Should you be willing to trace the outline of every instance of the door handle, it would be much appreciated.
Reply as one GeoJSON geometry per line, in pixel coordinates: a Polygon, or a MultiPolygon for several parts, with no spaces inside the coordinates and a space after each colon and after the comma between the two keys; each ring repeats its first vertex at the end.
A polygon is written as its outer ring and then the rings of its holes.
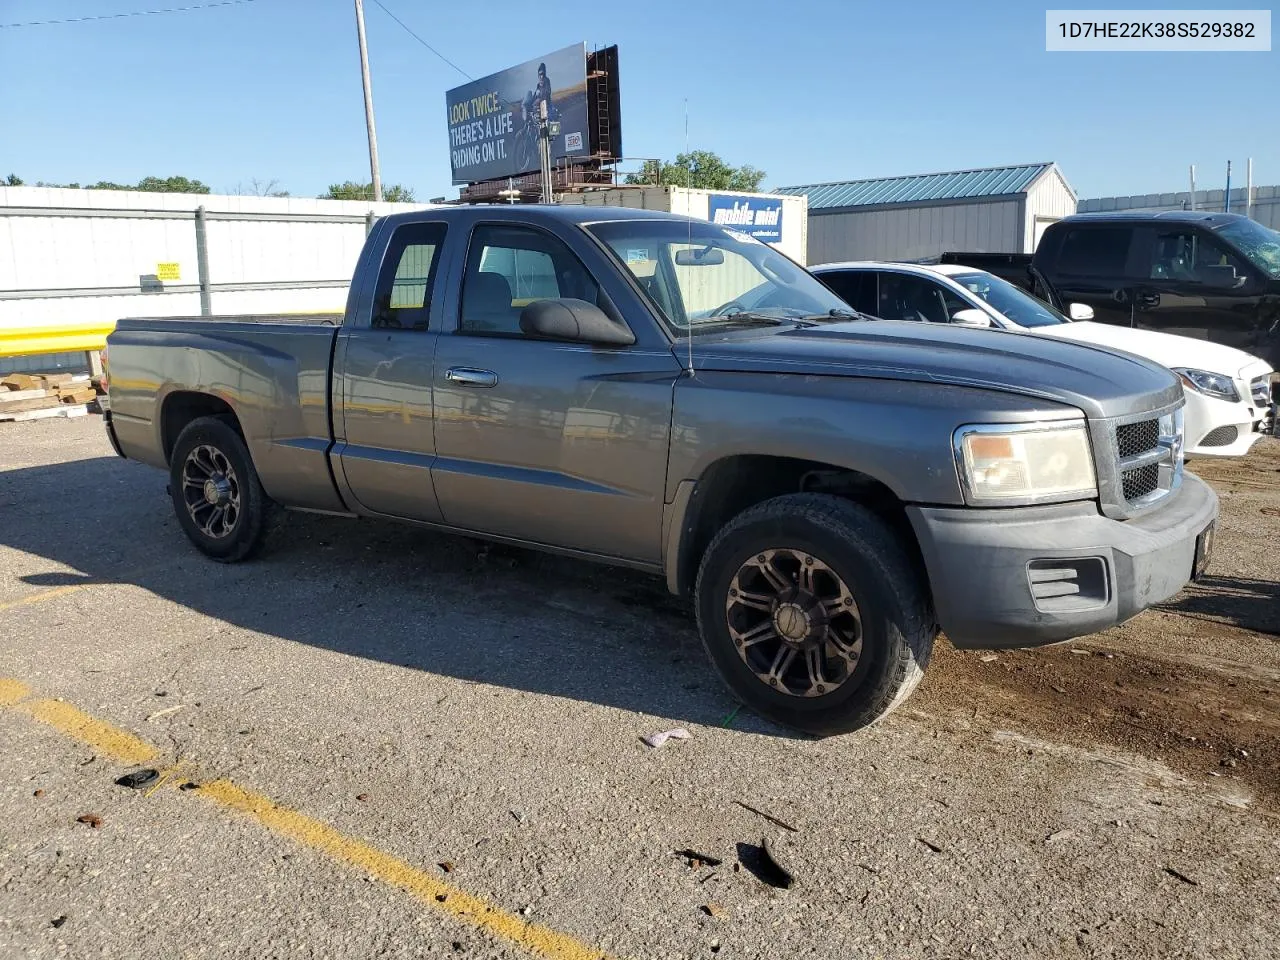
{"type": "Polygon", "coordinates": [[[1136,300],[1137,305],[1141,310],[1154,309],[1158,307],[1160,303],[1160,293],[1151,291],[1139,291],[1136,300]]]}
{"type": "Polygon", "coordinates": [[[465,367],[448,368],[445,374],[445,379],[461,386],[482,387],[494,387],[498,382],[498,377],[495,372],[481,369],[465,367]]]}

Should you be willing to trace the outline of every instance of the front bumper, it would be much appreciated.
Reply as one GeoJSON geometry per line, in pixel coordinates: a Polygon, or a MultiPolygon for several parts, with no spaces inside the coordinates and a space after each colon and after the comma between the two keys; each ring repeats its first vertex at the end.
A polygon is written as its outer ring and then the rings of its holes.
{"type": "Polygon", "coordinates": [[[1174,595],[1192,578],[1198,540],[1218,514],[1217,496],[1201,479],[1185,473],[1180,487],[1160,508],[1133,520],[1115,521],[1101,515],[1093,502],[1022,508],[986,509],[908,507],[908,513],[924,556],[940,626],[954,645],[963,648],[1002,648],[1039,646],[1093,633],[1127,620],[1148,607],[1174,595]]]}

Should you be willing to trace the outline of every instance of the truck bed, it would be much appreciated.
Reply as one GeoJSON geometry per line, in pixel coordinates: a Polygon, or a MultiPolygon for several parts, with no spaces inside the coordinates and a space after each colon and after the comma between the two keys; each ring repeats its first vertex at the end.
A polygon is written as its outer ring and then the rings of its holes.
{"type": "Polygon", "coordinates": [[[174,435],[165,422],[166,412],[209,396],[235,410],[267,494],[293,506],[340,511],[344,509],[333,483],[326,456],[333,440],[329,417],[330,361],[342,314],[134,318],[121,320],[109,343],[108,370],[112,421],[124,455],[164,468],[174,435]]]}

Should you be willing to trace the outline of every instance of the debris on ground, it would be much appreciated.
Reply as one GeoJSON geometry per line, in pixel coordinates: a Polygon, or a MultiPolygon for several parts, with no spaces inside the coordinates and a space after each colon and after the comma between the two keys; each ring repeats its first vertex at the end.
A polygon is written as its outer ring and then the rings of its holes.
{"type": "Polygon", "coordinates": [[[51,926],[55,928],[59,928],[63,926],[68,919],[66,915],[61,915],[56,917],[50,921],[51,926]]]}
{"type": "Polygon", "coordinates": [[[95,829],[101,827],[103,821],[101,817],[92,813],[85,813],[75,819],[77,823],[85,824],[95,829]]]}
{"type": "Polygon", "coordinates": [[[198,789],[199,785],[196,783],[191,781],[187,781],[178,786],[180,791],[186,791],[198,789]]]}
{"type": "Polygon", "coordinates": [[[114,781],[116,785],[133,789],[141,789],[150,785],[158,779],[159,775],[157,770],[150,768],[144,768],[122,776],[114,781]]]}
{"type": "Polygon", "coordinates": [[[455,869],[455,864],[451,861],[445,861],[438,863],[439,868],[446,873],[452,873],[455,869]]]}
{"type": "Polygon", "coordinates": [[[1162,867],[1163,872],[1188,885],[1199,886],[1198,881],[1173,867],[1169,866],[1162,867]]]}
{"type": "Polygon", "coordinates": [[[357,795],[356,796],[355,800],[362,802],[368,802],[370,798],[367,793],[362,793],[357,795]]]}
{"type": "Polygon", "coordinates": [[[917,837],[918,842],[925,846],[934,853],[940,854],[944,852],[944,848],[928,839],[921,837],[917,837]]]}
{"type": "Polygon", "coordinates": [[[642,742],[651,747],[656,748],[660,747],[671,739],[686,740],[691,738],[691,734],[686,730],[682,728],[674,729],[641,737],[642,742]]]}
{"type": "Polygon", "coordinates": [[[33,792],[33,796],[37,798],[43,797],[45,795],[45,791],[42,789],[37,789],[33,792]]]}
{"type": "Polygon", "coordinates": [[[526,818],[524,813],[518,810],[513,809],[509,811],[512,817],[519,823],[523,823],[526,818]]]}
{"type": "Polygon", "coordinates": [[[721,725],[724,728],[728,728],[741,710],[741,705],[739,704],[722,720],[721,725]]]}
{"type": "Polygon", "coordinates": [[[690,849],[674,850],[674,855],[685,860],[690,867],[696,869],[703,867],[716,867],[721,865],[722,861],[721,859],[690,849]]]}
{"type": "Polygon", "coordinates": [[[719,904],[713,903],[708,903],[703,905],[699,909],[706,915],[713,918],[720,918],[724,916],[726,911],[719,904]]]}
{"type": "Polygon", "coordinates": [[[146,722],[155,722],[163,717],[171,715],[184,709],[185,705],[180,704],[175,706],[156,711],[144,717],[146,722]]]}
{"type": "Polygon", "coordinates": [[[734,800],[735,804],[791,832],[799,832],[797,828],[764,811],[739,800],[734,800]]]}
{"type": "Polygon", "coordinates": [[[989,654],[979,657],[980,662],[987,663],[995,661],[999,659],[998,655],[994,654],[989,654]]]}
{"type": "Polygon", "coordinates": [[[1050,834],[1046,839],[1045,843],[1052,843],[1061,841],[1075,836],[1075,831],[1071,829],[1062,829],[1050,834]]]}

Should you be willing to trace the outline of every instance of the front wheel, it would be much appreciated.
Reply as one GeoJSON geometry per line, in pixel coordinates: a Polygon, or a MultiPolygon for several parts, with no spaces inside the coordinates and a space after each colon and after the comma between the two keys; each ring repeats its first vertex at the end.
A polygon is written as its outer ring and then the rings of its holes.
{"type": "Polygon", "coordinates": [[[178,521],[189,538],[203,553],[220,562],[229,563],[249,559],[262,549],[275,506],[263,489],[243,439],[229,423],[217,417],[203,417],[192,422],[179,434],[170,459],[170,494],[178,521]]]}
{"type": "Polygon", "coordinates": [[[776,722],[820,736],[847,732],[869,725],[905,701],[922,677],[938,630],[933,609],[920,577],[895,535],[876,514],[855,503],[828,495],[796,494],[775,498],[744,511],[719,532],[703,557],[695,590],[699,629],[710,659],[732,692],[748,706],[776,722]]]}

